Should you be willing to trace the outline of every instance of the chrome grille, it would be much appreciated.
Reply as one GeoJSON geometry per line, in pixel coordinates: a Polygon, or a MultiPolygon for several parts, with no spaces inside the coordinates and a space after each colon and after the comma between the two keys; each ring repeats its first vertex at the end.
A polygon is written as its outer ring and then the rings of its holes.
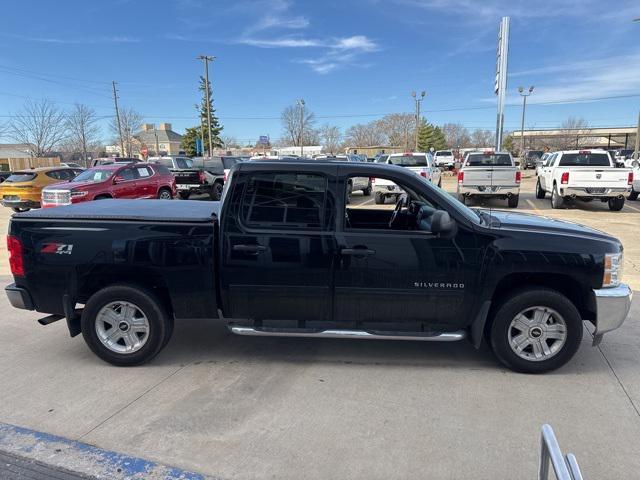
{"type": "Polygon", "coordinates": [[[69,190],[47,190],[42,192],[42,201],[49,204],[66,205],[71,203],[71,195],[69,190]]]}

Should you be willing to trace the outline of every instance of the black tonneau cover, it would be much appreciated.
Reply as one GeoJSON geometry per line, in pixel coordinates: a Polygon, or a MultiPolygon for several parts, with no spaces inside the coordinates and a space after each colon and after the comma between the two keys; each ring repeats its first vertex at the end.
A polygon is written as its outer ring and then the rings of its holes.
{"type": "Polygon", "coordinates": [[[85,220],[112,220],[158,222],[203,223],[210,222],[217,217],[219,210],[219,202],[178,200],[169,201],[165,200],[138,200],[107,199],[85,202],[74,205],[40,209],[14,214],[12,218],[23,219],[43,219],[52,220],[56,219],[85,220]]]}

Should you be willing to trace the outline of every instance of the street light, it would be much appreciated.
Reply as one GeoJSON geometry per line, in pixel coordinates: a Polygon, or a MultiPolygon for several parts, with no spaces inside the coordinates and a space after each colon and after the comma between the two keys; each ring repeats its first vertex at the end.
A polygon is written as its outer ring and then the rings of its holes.
{"type": "Polygon", "coordinates": [[[300,152],[302,158],[303,156],[304,134],[304,111],[305,103],[304,99],[300,99],[296,102],[300,107],[300,152]]]}
{"type": "Polygon", "coordinates": [[[415,151],[418,151],[419,123],[420,121],[420,105],[426,95],[426,91],[422,91],[419,97],[417,96],[416,91],[412,91],[411,95],[414,99],[415,105],[415,117],[416,121],[415,140],[415,151]]]}
{"type": "Polygon", "coordinates": [[[525,119],[526,105],[527,97],[531,95],[534,90],[534,86],[530,86],[526,93],[524,87],[521,86],[517,88],[519,93],[523,98],[523,106],[521,124],[521,143],[520,156],[524,163],[524,125],[525,119]]]}

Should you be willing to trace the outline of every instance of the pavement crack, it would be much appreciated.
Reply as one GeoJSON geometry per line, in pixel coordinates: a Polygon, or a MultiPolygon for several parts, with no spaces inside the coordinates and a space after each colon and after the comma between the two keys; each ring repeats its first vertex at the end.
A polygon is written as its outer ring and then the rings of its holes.
{"type": "Polygon", "coordinates": [[[185,364],[174,371],[151,386],[146,390],[138,396],[100,422],[96,425],[91,428],[86,432],[79,436],[77,440],[80,441],[114,417],[137,401],[160,385],[181,371],[185,368],[191,364],[185,364]]]}

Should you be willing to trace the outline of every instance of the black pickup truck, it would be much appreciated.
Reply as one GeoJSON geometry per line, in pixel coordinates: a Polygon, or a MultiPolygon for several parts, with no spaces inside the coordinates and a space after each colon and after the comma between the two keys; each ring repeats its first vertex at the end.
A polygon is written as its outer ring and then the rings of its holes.
{"type": "Polygon", "coordinates": [[[211,200],[219,201],[221,197],[226,176],[232,167],[242,159],[238,157],[221,156],[223,157],[201,158],[197,158],[189,159],[191,163],[189,167],[170,169],[176,179],[176,185],[180,198],[184,200],[188,199],[192,194],[208,194],[211,200]]]}
{"type": "Polygon", "coordinates": [[[106,200],[13,215],[7,238],[14,283],[5,288],[13,307],[48,313],[41,325],[65,318],[72,337],[81,332],[90,348],[103,360],[118,365],[137,365],[154,357],[169,341],[175,319],[210,318],[225,322],[232,333],[243,335],[430,341],[457,341],[468,337],[476,348],[486,340],[499,360],[511,369],[524,372],[544,372],[563,365],[576,353],[583,335],[583,319],[595,325],[594,343],[621,325],[630,310],[631,290],[621,282],[622,243],[604,233],[572,223],[510,212],[470,209],[411,171],[395,166],[365,163],[263,161],[238,163],[232,170],[220,202],[173,201],[158,207],[157,201],[106,200]],[[404,191],[395,205],[346,205],[348,179],[362,176],[394,182],[404,191]]]}

